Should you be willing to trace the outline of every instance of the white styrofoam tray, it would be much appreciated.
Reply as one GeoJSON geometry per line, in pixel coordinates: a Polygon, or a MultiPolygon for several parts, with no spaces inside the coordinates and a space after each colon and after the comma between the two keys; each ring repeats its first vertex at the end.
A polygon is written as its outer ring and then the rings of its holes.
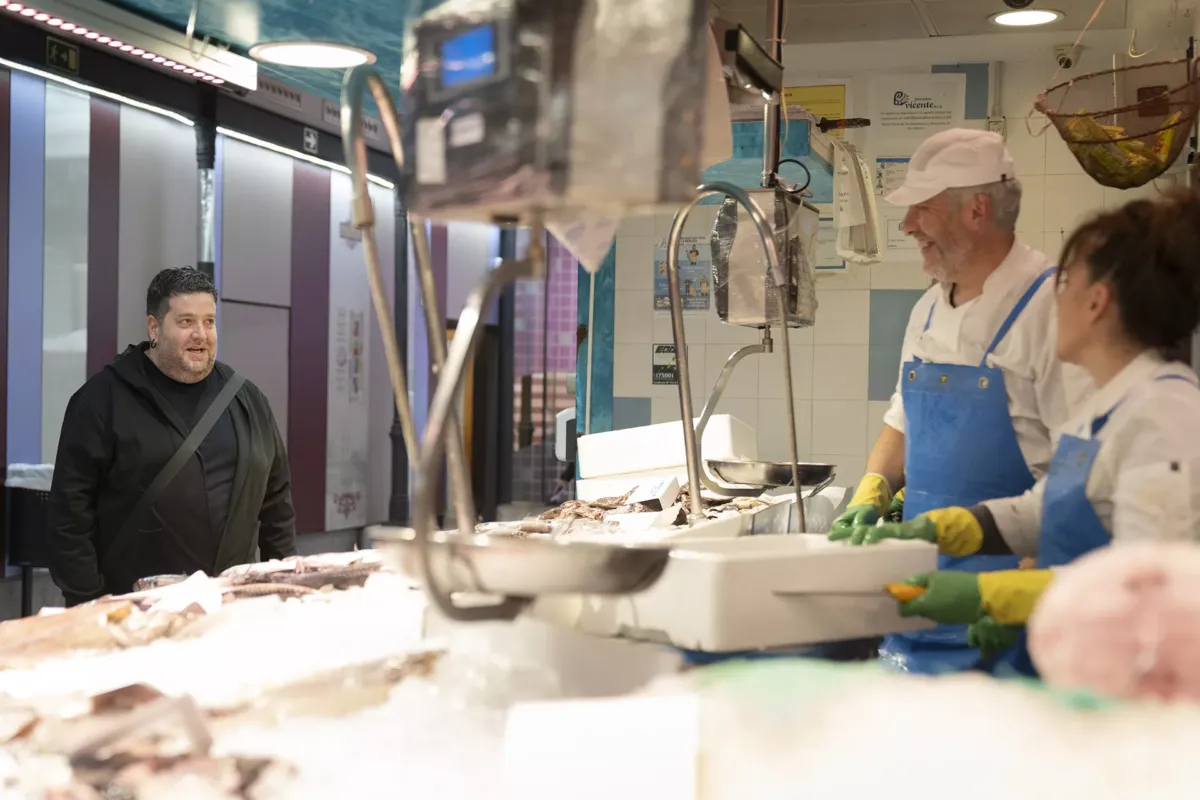
{"type": "Polygon", "coordinates": [[[869,547],[853,547],[818,534],[783,534],[680,542],[673,551],[665,573],[655,585],[640,594],[624,597],[541,598],[531,611],[535,616],[593,635],[656,642],[691,650],[720,653],[784,647],[863,638],[933,628],[933,624],[920,618],[900,618],[896,603],[883,590],[882,585],[937,568],[937,547],[921,541],[889,541],[869,547]]]}
{"type": "MultiPolygon", "coordinates": [[[[679,421],[580,436],[576,443],[580,478],[585,479],[649,472],[686,465],[683,426],[679,421]]],[[[701,451],[703,459],[757,460],[757,435],[754,429],[730,415],[717,414],[710,417],[701,441],[701,451]]]]}

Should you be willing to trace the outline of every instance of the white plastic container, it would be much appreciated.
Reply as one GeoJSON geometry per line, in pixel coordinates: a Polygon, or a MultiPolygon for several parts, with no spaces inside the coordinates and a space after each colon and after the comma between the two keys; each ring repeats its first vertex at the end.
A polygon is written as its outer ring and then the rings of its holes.
{"type": "MultiPolygon", "coordinates": [[[[636,473],[644,473],[686,466],[683,427],[679,421],[581,436],[577,441],[577,453],[580,479],[589,479],[636,473]]],[[[757,435],[754,429],[729,415],[715,415],[709,418],[701,443],[702,457],[706,460],[757,460],[757,435]]]]}
{"type": "Polygon", "coordinates": [[[678,542],[663,577],[646,592],[626,597],[545,598],[537,602],[533,614],[588,634],[667,644],[685,649],[716,653],[779,648],[931,629],[933,624],[921,618],[900,618],[895,601],[883,591],[884,584],[903,580],[913,574],[936,569],[937,549],[928,542],[890,541],[867,547],[852,547],[816,534],[786,534],[678,542]]]}

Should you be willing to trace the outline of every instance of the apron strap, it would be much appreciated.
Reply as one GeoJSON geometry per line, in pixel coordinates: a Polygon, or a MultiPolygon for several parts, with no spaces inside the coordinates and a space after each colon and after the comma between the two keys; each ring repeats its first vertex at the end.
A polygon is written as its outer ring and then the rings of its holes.
{"type": "MultiPolygon", "coordinates": [[[[1094,438],[1105,426],[1113,414],[1120,406],[1124,401],[1124,397],[1103,414],[1093,419],[1091,423],[1091,436],[1094,438]]],[[[1159,376],[1154,379],[1155,382],[1171,380],[1179,380],[1188,383],[1193,386],[1197,386],[1196,381],[1187,376],[1175,374],[1159,376]]]]}
{"type": "Polygon", "coordinates": [[[936,305],[936,295],[932,304],[931,305],[923,330],[924,333],[929,330],[936,305]]]}
{"type": "Polygon", "coordinates": [[[1050,267],[1037,277],[1017,302],[1001,326],[993,340],[984,354],[979,366],[986,367],[988,357],[1005,337],[1013,325],[1035,294],[1049,277],[1055,273],[1058,267],[1050,267]]]}

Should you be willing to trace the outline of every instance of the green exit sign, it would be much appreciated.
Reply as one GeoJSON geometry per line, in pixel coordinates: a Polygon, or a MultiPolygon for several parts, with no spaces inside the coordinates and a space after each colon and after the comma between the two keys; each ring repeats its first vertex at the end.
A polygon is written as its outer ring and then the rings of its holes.
{"type": "Polygon", "coordinates": [[[46,38],[46,65],[60,71],[76,75],[79,73],[80,55],[79,46],[50,37],[46,38]]]}

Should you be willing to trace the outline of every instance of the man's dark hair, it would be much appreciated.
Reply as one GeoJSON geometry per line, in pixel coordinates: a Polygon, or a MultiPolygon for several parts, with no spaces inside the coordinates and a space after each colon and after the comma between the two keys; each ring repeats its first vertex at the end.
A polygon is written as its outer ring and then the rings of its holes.
{"type": "Polygon", "coordinates": [[[148,316],[153,316],[161,321],[167,312],[171,298],[191,294],[207,293],[217,300],[217,294],[214,283],[206,274],[191,267],[162,269],[151,281],[147,291],[146,304],[146,312],[148,316]]]}
{"type": "Polygon", "coordinates": [[[1146,347],[1162,349],[1171,347],[1192,334],[1200,322],[1200,220],[1200,195],[1194,189],[1169,193],[1156,200],[1136,200],[1112,211],[1097,215],[1076,229],[1064,245],[1060,258],[1060,272],[1076,259],[1084,260],[1090,282],[1105,281],[1114,292],[1122,326],[1131,338],[1146,347]]]}

